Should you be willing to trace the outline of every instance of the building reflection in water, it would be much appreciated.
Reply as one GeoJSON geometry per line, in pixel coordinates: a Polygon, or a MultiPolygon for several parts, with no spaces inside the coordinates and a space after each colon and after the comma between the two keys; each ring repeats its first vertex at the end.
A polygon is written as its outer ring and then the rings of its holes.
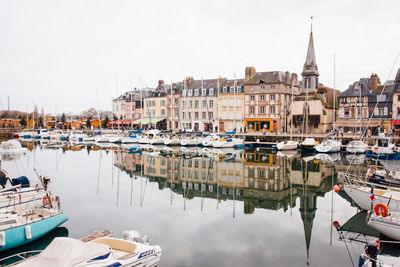
{"type": "MultiPolygon", "coordinates": [[[[235,217],[236,204],[243,202],[245,214],[253,214],[256,208],[261,209],[278,210],[282,209],[286,212],[296,206],[296,199],[300,198],[300,205],[299,209],[304,228],[306,249],[308,261],[313,224],[317,209],[317,196],[323,196],[331,190],[336,178],[334,165],[325,164],[311,157],[294,156],[290,157],[282,157],[270,152],[262,152],[236,151],[232,154],[218,155],[212,158],[197,156],[178,156],[173,153],[148,152],[134,153],[127,153],[119,151],[114,151],[114,165],[126,172],[133,178],[147,179],[151,182],[157,182],[161,191],[168,188],[171,192],[171,205],[175,194],[183,195],[184,209],[186,209],[186,201],[196,197],[201,198],[201,210],[203,209],[204,199],[216,199],[216,209],[221,201],[233,200],[233,217],[235,217]]],[[[141,195],[141,204],[145,196],[141,195]]]]}

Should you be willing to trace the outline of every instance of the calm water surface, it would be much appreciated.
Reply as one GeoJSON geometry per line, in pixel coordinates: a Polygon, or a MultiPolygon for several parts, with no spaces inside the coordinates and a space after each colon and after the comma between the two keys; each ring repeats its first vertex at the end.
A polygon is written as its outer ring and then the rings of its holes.
{"type": "MultiPolygon", "coordinates": [[[[34,184],[38,182],[33,167],[42,175],[52,175],[51,191],[61,197],[61,205],[70,220],[64,224],[70,237],[79,238],[95,231],[107,229],[120,236],[124,230],[134,229],[150,236],[153,244],[159,244],[163,250],[160,266],[308,266],[352,266],[351,259],[356,264],[362,245],[353,245],[349,253],[343,241],[339,241],[337,231],[331,227],[333,219],[343,223],[358,212],[347,200],[332,191],[332,185],[336,183],[337,172],[346,168],[350,161],[343,155],[338,154],[318,159],[306,157],[277,154],[267,150],[236,152],[232,155],[191,156],[179,157],[172,153],[146,152],[139,154],[131,154],[117,150],[96,150],[90,147],[54,148],[39,144],[27,146],[31,149],[26,155],[16,159],[3,159],[2,167],[12,176],[27,175],[34,184]]],[[[361,167],[365,164],[362,158],[357,164],[361,167]]]]}

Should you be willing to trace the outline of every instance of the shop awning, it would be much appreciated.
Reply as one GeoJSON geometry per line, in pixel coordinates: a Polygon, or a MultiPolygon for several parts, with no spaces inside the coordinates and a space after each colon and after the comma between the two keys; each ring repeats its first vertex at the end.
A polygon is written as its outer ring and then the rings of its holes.
{"type": "Polygon", "coordinates": [[[400,119],[393,119],[395,120],[391,120],[391,124],[394,125],[400,125],[400,119]]]}
{"type": "Polygon", "coordinates": [[[140,119],[134,121],[133,124],[147,124],[145,125],[152,123],[150,124],[155,124],[161,121],[167,119],[164,117],[154,117],[150,118],[147,117],[140,119]]]}

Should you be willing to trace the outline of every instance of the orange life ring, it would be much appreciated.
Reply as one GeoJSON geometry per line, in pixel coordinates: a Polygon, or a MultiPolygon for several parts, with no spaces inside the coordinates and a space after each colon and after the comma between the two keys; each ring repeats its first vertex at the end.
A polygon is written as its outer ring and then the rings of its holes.
{"type": "Polygon", "coordinates": [[[43,205],[49,204],[50,207],[52,207],[52,201],[51,197],[46,195],[46,196],[43,197],[42,202],[43,205]]]}
{"type": "Polygon", "coordinates": [[[384,217],[388,216],[388,212],[389,210],[387,206],[388,205],[382,204],[384,203],[380,203],[376,205],[375,206],[374,210],[375,214],[379,216],[380,214],[383,218],[384,217]]]}

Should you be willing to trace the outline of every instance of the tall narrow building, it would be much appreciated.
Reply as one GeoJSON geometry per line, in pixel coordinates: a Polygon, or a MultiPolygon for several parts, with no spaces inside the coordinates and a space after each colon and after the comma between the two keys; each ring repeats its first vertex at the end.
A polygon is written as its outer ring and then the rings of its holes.
{"type": "Polygon", "coordinates": [[[309,41],[307,55],[305,63],[303,67],[302,76],[302,93],[306,93],[307,89],[308,89],[309,94],[311,92],[316,92],[318,88],[319,83],[318,80],[319,72],[318,74],[318,69],[315,57],[315,52],[314,47],[313,36],[312,27],[311,29],[309,41]]]}

